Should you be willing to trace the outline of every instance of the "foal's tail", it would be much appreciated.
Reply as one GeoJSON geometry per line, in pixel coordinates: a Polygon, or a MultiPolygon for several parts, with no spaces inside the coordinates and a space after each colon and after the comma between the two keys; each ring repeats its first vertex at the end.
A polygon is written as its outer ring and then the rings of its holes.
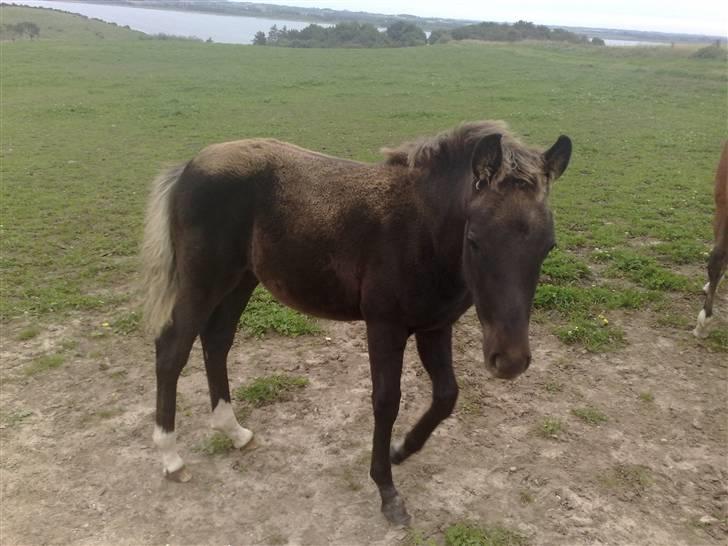
{"type": "Polygon", "coordinates": [[[165,170],[154,180],[147,209],[143,242],[141,253],[142,263],[142,280],[146,294],[144,305],[144,315],[146,327],[149,333],[157,337],[165,326],[170,322],[178,288],[178,281],[175,263],[175,253],[170,231],[170,193],[185,168],[184,164],[165,170]]]}

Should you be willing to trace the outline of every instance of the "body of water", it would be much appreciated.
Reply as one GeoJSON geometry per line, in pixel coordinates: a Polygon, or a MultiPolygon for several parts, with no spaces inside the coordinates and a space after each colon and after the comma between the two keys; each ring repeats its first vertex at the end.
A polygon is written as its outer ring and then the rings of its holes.
{"type": "MultiPolygon", "coordinates": [[[[9,0],[15,4],[58,9],[76,13],[125,26],[149,34],[165,34],[189,37],[195,37],[205,40],[209,38],[216,42],[226,43],[251,44],[256,31],[267,32],[273,24],[295,29],[302,29],[311,23],[305,22],[236,16],[207,14],[198,12],[151,9],[121,6],[40,0],[9,0]]],[[[666,43],[625,40],[604,39],[607,46],[666,46],[666,43]]],[[[326,23],[316,23],[322,26],[331,26],[326,23]]]]}
{"type": "MultiPolygon", "coordinates": [[[[149,34],[165,34],[189,37],[195,37],[205,40],[209,38],[216,42],[226,43],[251,44],[256,31],[267,32],[274,23],[280,28],[285,25],[289,28],[301,29],[311,24],[307,22],[208,14],[188,11],[177,11],[94,4],[84,4],[72,2],[58,2],[39,0],[10,0],[13,4],[50,8],[77,13],[110,22],[149,34]]],[[[324,23],[320,26],[330,26],[324,23]]]]}
{"type": "Polygon", "coordinates": [[[626,40],[608,39],[604,39],[605,45],[608,46],[618,47],[633,46],[669,46],[669,43],[659,42],[638,41],[634,40],[626,40]]]}

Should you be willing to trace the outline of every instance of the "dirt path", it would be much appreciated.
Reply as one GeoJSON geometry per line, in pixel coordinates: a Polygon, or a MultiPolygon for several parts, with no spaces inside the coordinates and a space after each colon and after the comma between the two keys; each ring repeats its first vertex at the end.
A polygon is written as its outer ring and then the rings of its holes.
{"type": "MultiPolygon", "coordinates": [[[[375,485],[367,477],[371,433],[370,386],[362,325],[325,323],[326,337],[239,339],[231,352],[230,375],[233,388],[265,373],[291,373],[308,377],[311,383],[284,402],[252,411],[244,424],[256,432],[255,445],[243,451],[211,456],[194,450],[210,433],[207,387],[198,346],[180,384],[178,429],[181,452],[194,476],[184,485],[165,482],[151,440],[154,394],[151,345],[138,337],[104,334],[98,318],[82,317],[48,329],[31,341],[15,341],[20,325],[5,328],[0,346],[2,362],[1,431],[2,513],[0,535],[1,544],[395,544],[408,538],[408,531],[390,528],[380,515],[375,485]],[[23,372],[31,360],[41,354],[61,351],[67,356],[62,366],[29,377],[23,372]]],[[[544,326],[533,325],[534,366],[512,384],[492,379],[483,368],[477,322],[471,313],[458,324],[455,343],[456,368],[462,391],[455,415],[440,427],[423,451],[393,472],[421,537],[441,540],[441,530],[456,522],[501,523],[528,536],[531,544],[724,544],[728,537],[728,423],[726,419],[728,364],[725,354],[712,354],[685,331],[652,328],[649,317],[621,317],[630,344],[615,353],[595,355],[562,345],[544,326]],[[573,409],[596,407],[608,421],[591,425],[571,413],[573,409]],[[561,429],[551,436],[542,432],[545,418],[560,419],[561,429]]],[[[429,385],[410,345],[406,356],[402,409],[396,427],[397,438],[414,422],[429,401],[429,385]]]]}

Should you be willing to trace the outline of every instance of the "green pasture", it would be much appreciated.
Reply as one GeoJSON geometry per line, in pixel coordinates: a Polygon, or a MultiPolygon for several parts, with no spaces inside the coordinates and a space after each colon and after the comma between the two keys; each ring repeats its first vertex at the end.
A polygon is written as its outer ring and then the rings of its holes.
{"type": "Polygon", "coordinates": [[[98,310],[113,319],[118,308],[135,309],[137,258],[145,201],[150,181],[162,167],[188,159],[208,143],[255,136],[271,136],[334,155],[377,162],[380,147],[436,132],[466,120],[503,119],[528,142],[548,146],[562,133],[571,136],[575,148],[571,166],[551,192],[560,248],[547,263],[537,301],[537,319],[554,321],[563,341],[590,344],[574,334],[574,328],[613,328],[595,350],[622,342],[618,326],[600,319],[614,310],[666,306],[690,296],[697,308],[711,236],[712,180],[728,118],[728,74],[725,60],[693,58],[693,48],[599,48],[579,45],[462,43],[395,49],[288,49],[147,39],[138,33],[64,14],[4,6],[1,23],[35,21],[41,28],[40,39],[1,42],[0,169],[1,279],[0,318],[5,322],[24,317],[32,321],[60,316],[72,310],[98,310]]]}

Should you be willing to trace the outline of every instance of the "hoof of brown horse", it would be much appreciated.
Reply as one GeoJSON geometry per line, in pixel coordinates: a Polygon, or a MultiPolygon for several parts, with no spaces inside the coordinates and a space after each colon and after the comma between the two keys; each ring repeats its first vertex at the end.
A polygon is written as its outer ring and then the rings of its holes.
{"type": "Polygon", "coordinates": [[[185,483],[191,480],[192,474],[187,469],[185,465],[180,468],[172,472],[165,472],[165,478],[171,481],[179,483],[185,483]]]}
{"type": "Polygon", "coordinates": [[[386,502],[382,504],[382,512],[386,518],[391,524],[401,526],[409,526],[411,522],[411,517],[408,513],[403,500],[398,494],[386,502]]]}

